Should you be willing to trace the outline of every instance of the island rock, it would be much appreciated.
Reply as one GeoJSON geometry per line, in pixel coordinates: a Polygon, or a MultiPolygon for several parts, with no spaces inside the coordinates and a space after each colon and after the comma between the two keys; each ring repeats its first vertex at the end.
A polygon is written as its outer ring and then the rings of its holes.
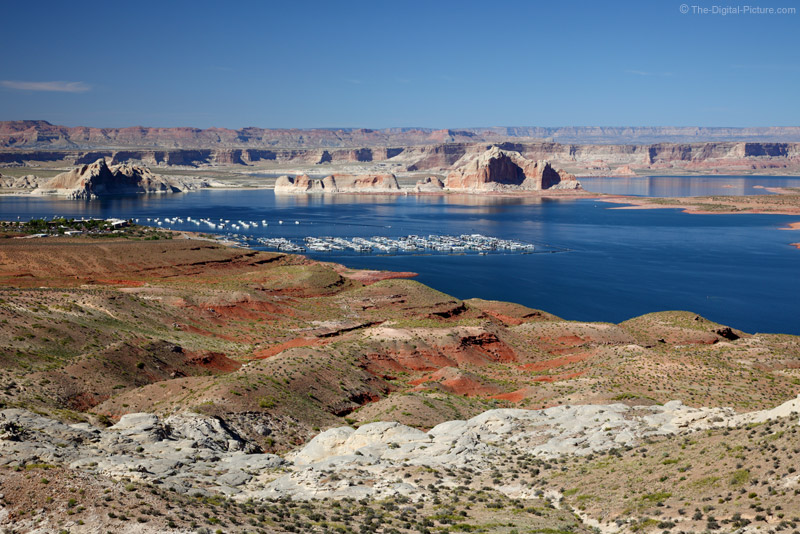
{"type": "Polygon", "coordinates": [[[339,174],[333,174],[320,179],[312,179],[305,175],[300,175],[295,177],[281,176],[276,180],[275,189],[275,194],[316,193],[349,193],[362,192],[395,193],[401,190],[394,174],[369,174],[361,175],[339,174]]]}
{"type": "Polygon", "coordinates": [[[418,181],[417,182],[414,188],[414,192],[440,192],[444,189],[444,184],[440,178],[436,177],[427,177],[423,179],[418,181]]]}
{"type": "Polygon", "coordinates": [[[154,174],[146,167],[129,164],[109,166],[102,157],[91,164],[87,164],[67,172],[57,175],[34,190],[34,194],[63,196],[73,199],[92,199],[100,196],[148,193],[170,193],[181,192],[208,186],[207,182],[173,177],[164,177],[154,174]]]}
{"type": "Polygon", "coordinates": [[[624,165],[619,167],[615,170],[613,174],[616,176],[636,176],[636,174],[631,168],[629,165],[624,165]]]}
{"type": "Polygon", "coordinates": [[[518,152],[504,150],[494,146],[477,155],[467,154],[454,164],[454,168],[448,175],[445,182],[445,187],[452,190],[474,191],[529,190],[535,191],[549,189],[579,189],[580,185],[575,176],[564,171],[554,169],[548,161],[544,160],[535,161],[526,159],[518,152]]]}

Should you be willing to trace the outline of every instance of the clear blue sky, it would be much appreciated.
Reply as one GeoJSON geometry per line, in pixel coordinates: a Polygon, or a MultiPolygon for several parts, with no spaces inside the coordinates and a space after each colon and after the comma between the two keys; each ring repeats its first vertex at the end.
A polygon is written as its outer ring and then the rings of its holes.
{"type": "MultiPolygon", "coordinates": [[[[366,127],[417,126],[441,128],[506,125],[668,125],[747,126],[800,125],[800,15],[704,15],[679,12],[683,0],[587,1],[354,1],[282,2],[128,1],[20,2],[7,0],[2,3],[3,30],[0,34],[0,120],[44,119],[57,124],[98,126],[295,127],[366,127]]],[[[753,0],[753,6],[800,8],[800,3],[753,0]]],[[[714,6],[687,0],[687,5],[714,6]]]]}

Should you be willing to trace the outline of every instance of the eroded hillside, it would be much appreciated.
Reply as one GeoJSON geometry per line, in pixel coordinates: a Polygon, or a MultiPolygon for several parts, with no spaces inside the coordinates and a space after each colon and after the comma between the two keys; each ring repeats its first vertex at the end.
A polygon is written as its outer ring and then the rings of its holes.
{"type": "Polygon", "coordinates": [[[687,312],[661,312],[614,324],[573,322],[515,304],[474,300],[461,301],[393,273],[357,271],[300,257],[224,247],[207,241],[179,238],[161,241],[58,239],[38,240],[4,239],[0,244],[0,280],[3,284],[0,312],[5,404],[49,411],[71,410],[71,418],[117,417],[130,412],[172,413],[190,409],[222,418],[271,450],[282,450],[309,437],[318,428],[349,421],[394,420],[424,428],[500,406],[540,408],[561,404],[622,402],[651,405],[679,398],[690,405],[729,405],[745,411],[774,406],[797,392],[800,342],[796,337],[739,332],[687,312]],[[267,440],[252,429],[257,418],[272,429],[267,440]]]}

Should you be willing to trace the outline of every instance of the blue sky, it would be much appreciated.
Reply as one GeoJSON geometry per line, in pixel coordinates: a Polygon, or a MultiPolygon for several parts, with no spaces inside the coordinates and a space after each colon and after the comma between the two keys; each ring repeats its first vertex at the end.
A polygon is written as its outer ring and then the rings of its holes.
{"type": "MultiPolygon", "coordinates": [[[[567,1],[469,1],[269,2],[141,1],[12,2],[3,2],[3,31],[0,37],[0,120],[44,119],[57,124],[98,126],[295,127],[424,127],[612,125],[784,126],[800,124],[800,14],[776,15],[680,13],[682,1],[638,0],[629,2],[567,1]]],[[[800,6],[787,0],[750,3],[772,8],[800,6]]],[[[688,1],[686,5],[712,8],[715,4],[688,1]]]]}

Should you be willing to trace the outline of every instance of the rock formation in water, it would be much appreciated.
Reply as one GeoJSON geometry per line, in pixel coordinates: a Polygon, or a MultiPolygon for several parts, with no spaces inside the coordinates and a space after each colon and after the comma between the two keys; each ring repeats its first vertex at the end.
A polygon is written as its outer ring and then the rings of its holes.
{"type": "Polygon", "coordinates": [[[613,173],[613,175],[618,176],[636,176],[636,174],[629,165],[624,165],[617,168],[613,173]]]}
{"type": "Polygon", "coordinates": [[[104,159],[99,159],[93,163],[85,165],[53,177],[34,191],[36,194],[64,196],[73,199],[90,199],[106,195],[121,195],[147,193],[170,193],[181,192],[207,186],[207,182],[196,182],[190,179],[168,178],[153,174],[148,168],[129,164],[116,165],[109,167],[104,159]]]}
{"type": "Polygon", "coordinates": [[[276,180],[275,189],[276,194],[295,193],[341,193],[364,192],[399,192],[400,190],[395,174],[367,174],[363,175],[333,174],[320,179],[312,179],[305,175],[300,175],[295,177],[281,176],[276,180]]]}
{"type": "Polygon", "coordinates": [[[435,177],[427,177],[423,179],[418,181],[414,187],[414,192],[438,192],[442,191],[444,187],[444,183],[439,178],[435,177]]]}
{"type": "Polygon", "coordinates": [[[504,150],[495,146],[477,155],[468,154],[454,165],[454,170],[448,174],[444,185],[449,189],[470,191],[483,190],[488,191],[509,190],[579,189],[580,185],[574,176],[562,170],[553,169],[549,162],[544,160],[535,161],[527,159],[517,152],[504,150]]]}

